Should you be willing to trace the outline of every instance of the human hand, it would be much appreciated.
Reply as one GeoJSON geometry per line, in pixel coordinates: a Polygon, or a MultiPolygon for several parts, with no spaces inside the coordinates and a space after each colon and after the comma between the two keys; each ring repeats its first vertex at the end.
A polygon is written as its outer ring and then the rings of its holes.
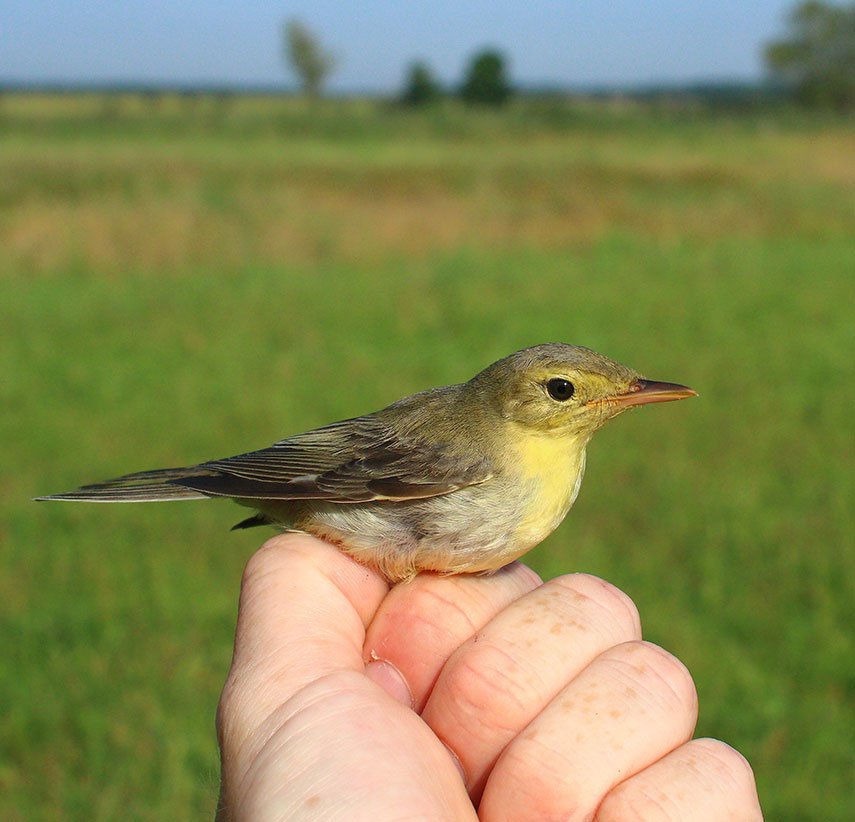
{"type": "Polygon", "coordinates": [[[762,820],[751,768],[735,750],[716,740],[691,740],[698,703],[691,677],[678,659],[642,640],[637,610],[625,595],[604,581],[577,573],[544,583],[519,562],[487,577],[422,575],[390,590],[382,578],[314,537],[291,534],[270,539],[249,562],[242,586],[233,664],[220,703],[217,720],[222,759],[220,820],[436,819],[762,820]]]}

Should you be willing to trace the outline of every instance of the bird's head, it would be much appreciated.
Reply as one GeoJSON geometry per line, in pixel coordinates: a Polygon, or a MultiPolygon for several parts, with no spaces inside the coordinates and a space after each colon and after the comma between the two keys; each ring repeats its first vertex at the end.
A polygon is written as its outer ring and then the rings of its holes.
{"type": "Polygon", "coordinates": [[[521,350],[493,364],[470,380],[467,386],[504,419],[538,432],[579,437],[586,440],[608,420],[633,406],[681,399],[697,395],[695,391],[683,385],[647,380],[631,369],[588,348],[552,342],[521,350]]]}

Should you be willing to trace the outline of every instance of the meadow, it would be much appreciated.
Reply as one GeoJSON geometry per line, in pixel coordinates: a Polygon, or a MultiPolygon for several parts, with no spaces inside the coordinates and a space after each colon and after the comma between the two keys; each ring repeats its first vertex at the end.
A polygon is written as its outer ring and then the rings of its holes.
{"type": "Polygon", "coordinates": [[[601,575],[628,591],[640,608],[646,635],[683,659],[695,675],[700,697],[699,733],[725,738],[752,761],[768,819],[852,819],[855,722],[855,555],[852,352],[855,348],[855,132],[852,122],[789,111],[732,113],[619,104],[520,102],[499,113],[444,106],[419,113],[372,101],[332,101],[309,106],[295,100],[6,95],[0,99],[0,802],[2,819],[186,819],[212,816],[219,779],[213,713],[229,665],[240,571],[265,534],[227,531],[242,513],[228,502],[134,507],[34,504],[29,498],[138,469],[184,464],[260,447],[290,433],[378,408],[411,391],[462,380],[512,350],[552,339],[589,345],[657,379],[689,383],[701,398],[630,413],[599,434],[589,449],[588,472],[579,500],[563,525],[527,559],[545,577],[579,569],[601,575]]]}

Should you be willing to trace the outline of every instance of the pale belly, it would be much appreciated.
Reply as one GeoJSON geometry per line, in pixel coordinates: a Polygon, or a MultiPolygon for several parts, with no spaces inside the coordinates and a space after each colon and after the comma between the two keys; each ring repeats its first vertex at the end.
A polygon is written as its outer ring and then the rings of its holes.
{"type": "Polygon", "coordinates": [[[528,549],[515,543],[515,525],[522,517],[527,495],[519,490],[485,485],[466,488],[447,495],[409,501],[344,504],[327,503],[315,504],[294,522],[295,527],[335,543],[360,562],[377,568],[393,582],[406,579],[421,571],[452,573],[487,571],[501,567],[524,553],[528,549]]]}

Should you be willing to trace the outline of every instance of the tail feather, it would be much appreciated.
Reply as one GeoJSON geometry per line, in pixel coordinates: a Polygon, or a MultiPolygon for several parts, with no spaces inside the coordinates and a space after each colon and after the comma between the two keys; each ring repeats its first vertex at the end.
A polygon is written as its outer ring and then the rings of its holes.
{"type": "Polygon", "coordinates": [[[230,530],[232,531],[245,529],[273,524],[269,518],[263,514],[256,514],[235,524],[230,530]]]}
{"type": "Polygon", "coordinates": [[[73,491],[52,495],[37,497],[38,501],[134,502],[148,502],[211,498],[206,494],[174,483],[192,476],[202,476],[209,473],[202,468],[190,468],[160,469],[129,474],[101,483],[86,485],[73,491]]]}

